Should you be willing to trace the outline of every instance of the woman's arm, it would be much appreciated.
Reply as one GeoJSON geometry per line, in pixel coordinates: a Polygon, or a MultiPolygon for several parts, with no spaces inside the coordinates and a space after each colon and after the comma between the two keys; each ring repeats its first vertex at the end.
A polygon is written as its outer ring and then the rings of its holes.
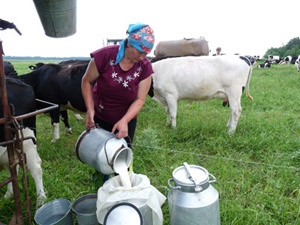
{"type": "Polygon", "coordinates": [[[151,76],[149,76],[149,77],[141,81],[138,86],[138,90],[136,99],[133,102],[130,106],[126,113],[114,126],[112,130],[112,134],[113,133],[117,130],[118,130],[117,137],[119,138],[123,138],[128,136],[128,124],[138,113],[142,108],[145,102],[146,97],[148,93],[151,83],[151,76]]]}
{"type": "Polygon", "coordinates": [[[85,123],[86,128],[90,128],[95,126],[94,119],[95,112],[94,108],[93,93],[92,94],[93,85],[94,81],[99,77],[99,75],[94,59],[91,59],[91,60],[83,77],[81,86],[82,88],[82,92],[86,106],[87,110],[87,113],[85,123]]]}

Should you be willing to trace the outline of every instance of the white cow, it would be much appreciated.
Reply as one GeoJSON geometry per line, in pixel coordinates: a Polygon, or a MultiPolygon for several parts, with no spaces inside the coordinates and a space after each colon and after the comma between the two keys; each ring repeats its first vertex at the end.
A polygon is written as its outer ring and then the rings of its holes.
{"type": "Polygon", "coordinates": [[[162,105],[166,107],[167,117],[167,123],[172,125],[172,127],[176,127],[177,100],[186,99],[204,101],[216,98],[220,98],[224,100],[228,99],[230,107],[230,117],[227,125],[229,128],[229,134],[234,133],[242,110],[241,105],[241,97],[243,89],[246,85],[248,98],[253,99],[250,95],[249,90],[249,84],[252,71],[252,67],[250,62],[246,57],[232,56],[220,56],[215,57],[207,56],[202,56],[198,57],[187,57],[171,58],[153,63],[154,74],[153,75],[153,87],[154,95],[153,99],[162,105]]]}
{"type": "MultiPolygon", "coordinates": [[[[43,205],[46,200],[46,196],[44,190],[42,176],[41,159],[38,154],[36,146],[31,139],[30,139],[23,141],[23,148],[26,155],[27,166],[29,171],[30,171],[31,175],[35,182],[37,195],[37,199],[36,208],[37,208],[43,205]]],[[[10,172],[8,168],[8,163],[9,165],[8,159],[7,148],[2,146],[0,146],[0,165],[3,165],[7,167],[8,173],[10,177],[10,172]]],[[[23,128],[23,133],[24,137],[35,137],[34,133],[31,129],[27,128],[25,128],[24,130],[23,128]]],[[[10,182],[8,185],[8,189],[4,197],[7,198],[11,198],[13,195],[12,183],[10,182]]]]}

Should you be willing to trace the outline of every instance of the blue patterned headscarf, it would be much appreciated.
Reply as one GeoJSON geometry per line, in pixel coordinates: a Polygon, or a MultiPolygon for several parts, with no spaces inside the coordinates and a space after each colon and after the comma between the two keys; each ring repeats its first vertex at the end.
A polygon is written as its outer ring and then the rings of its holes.
{"type": "MultiPolygon", "coordinates": [[[[135,23],[137,24],[130,24],[128,30],[127,29],[128,39],[128,43],[135,48],[141,52],[146,53],[150,53],[153,47],[154,43],[154,34],[152,28],[148,25],[140,23],[135,23]]],[[[116,65],[121,61],[124,56],[125,52],[125,40],[121,41],[115,64],[116,65]]]]}

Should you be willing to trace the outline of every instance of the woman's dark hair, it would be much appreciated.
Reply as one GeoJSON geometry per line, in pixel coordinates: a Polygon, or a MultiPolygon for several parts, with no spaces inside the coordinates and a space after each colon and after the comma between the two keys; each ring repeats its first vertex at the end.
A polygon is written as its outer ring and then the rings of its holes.
{"type": "Polygon", "coordinates": [[[124,44],[125,42],[125,48],[129,47],[127,46],[128,42],[128,39],[126,37],[124,44]]]}

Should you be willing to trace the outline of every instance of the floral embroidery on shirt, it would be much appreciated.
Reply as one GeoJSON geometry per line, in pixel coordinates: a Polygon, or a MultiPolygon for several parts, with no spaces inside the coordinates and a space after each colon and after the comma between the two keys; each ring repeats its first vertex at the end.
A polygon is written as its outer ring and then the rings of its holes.
{"type": "Polygon", "coordinates": [[[97,109],[98,109],[98,112],[101,113],[101,112],[104,108],[103,104],[102,106],[102,101],[100,101],[100,102],[97,109]]]}
{"type": "Polygon", "coordinates": [[[114,72],[112,74],[112,78],[116,78],[118,73],[114,72]]]}
{"type": "Polygon", "coordinates": [[[112,72],[111,76],[113,80],[113,81],[117,82],[123,86],[124,87],[131,91],[133,90],[129,87],[129,83],[133,81],[139,77],[141,72],[142,72],[142,68],[139,66],[136,70],[132,75],[128,75],[126,76],[126,80],[119,76],[118,77],[118,73],[115,72],[114,67],[114,60],[110,60],[110,62],[109,63],[112,68],[112,72]]]}

